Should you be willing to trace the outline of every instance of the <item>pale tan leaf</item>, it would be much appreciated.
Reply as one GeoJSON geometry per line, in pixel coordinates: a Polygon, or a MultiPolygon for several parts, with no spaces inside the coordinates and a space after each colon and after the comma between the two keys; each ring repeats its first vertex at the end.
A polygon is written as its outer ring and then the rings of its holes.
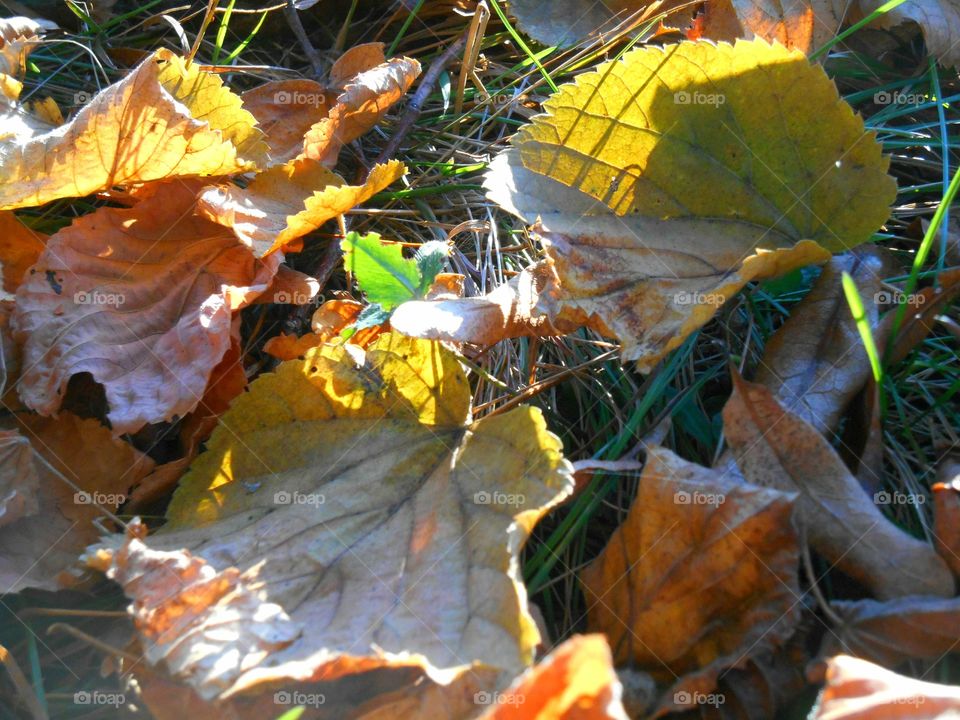
{"type": "MultiPolygon", "coordinates": [[[[179,563],[204,562],[223,579],[241,577],[271,609],[286,644],[265,654],[258,662],[241,660],[258,642],[241,627],[228,643],[208,635],[232,614],[230,601],[182,607],[183,624],[174,635],[159,637],[150,658],[163,660],[173,675],[188,680],[205,698],[254,692],[264,683],[329,680],[377,668],[416,666],[443,685],[465,666],[480,662],[515,674],[531,663],[538,636],[518,573],[518,554],[537,519],[571,490],[572,472],[538,410],[524,408],[470,423],[470,389],[457,358],[437,344],[385,334],[365,350],[350,346],[322,346],[258,379],[234,403],[181,484],[168,511],[169,523],[148,541],[152,550],[175,553],[179,563]]],[[[94,555],[101,567],[120,556],[104,548],[94,555]]],[[[154,628],[147,624],[140,629],[150,638],[154,628]]],[[[270,627],[248,630],[262,637],[270,627]]]]}
{"type": "Polygon", "coordinates": [[[385,43],[375,42],[355,45],[348,49],[335,61],[328,74],[328,83],[331,88],[343,89],[359,74],[373,69],[387,62],[384,52],[385,43]]]}
{"type": "Polygon", "coordinates": [[[406,173],[405,165],[396,159],[375,166],[362,186],[347,185],[342,178],[314,160],[301,158],[262,172],[244,189],[232,185],[212,186],[204,189],[198,201],[199,210],[212,220],[228,227],[261,258],[275,252],[289,243],[318,228],[324,223],[364,202],[406,173]]]}
{"type": "Polygon", "coordinates": [[[556,275],[550,262],[541,262],[524,270],[508,283],[481,297],[448,299],[436,301],[411,301],[401,304],[390,317],[391,328],[411,337],[490,346],[509,337],[561,335],[576,329],[578,323],[566,321],[559,316],[554,323],[543,309],[545,305],[544,295],[556,295],[559,291],[556,275]]]}
{"type": "Polygon", "coordinates": [[[221,175],[247,170],[264,161],[267,148],[251,114],[242,109],[240,98],[224,87],[219,76],[202,72],[196,63],[187,68],[184,60],[161,48],[119,82],[106,89],[85,105],[70,123],[54,131],[9,146],[0,157],[0,209],[40,205],[58,198],[82,196],[116,186],[174,177],[221,175]]]}
{"type": "Polygon", "coordinates": [[[825,438],[810,425],[782,408],[767,387],[745,381],[735,374],[733,392],[723,411],[725,436],[733,451],[736,462],[746,479],[757,484],[801,493],[798,501],[799,519],[811,546],[840,570],[861,583],[882,599],[918,594],[948,597],[954,594],[954,581],[947,566],[930,545],[906,533],[885,517],[876,504],[883,498],[872,498],[865,493],[825,438]]]}
{"type": "Polygon", "coordinates": [[[926,682],[900,675],[866,661],[840,654],[829,661],[825,686],[811,715],[811,720],[931,720],[938,717],[944,720],[960,716],[960,690],[955,686],[926,682]]]}
{"type": "Polygon", "coordinates": [[[282,258],[278,255],[260,262],[227,230],[192,213],[197,188],[174,181],[129,209],[102,208],[75,221],[49,239],[42,255],[18,290],[13,324],[16,338],[24,345],[24,371],[18,388],[25,405],[45,415],[56,414],[71,376],[88,372],[104,387],[109,408],[108,417],[116,434],[136,431],[146,424],[185,415],[200,401],[212,370],[230,347],[232,314],[267,288],[282,258]]]}
{"type": "Polygon", "coordinates": [[[743,665],[750,655],[773,647],[790,636],[799,617],[797,572],[799,553],[792,515],[795,494],[728,480],[715,471],[685,461],[663,447],[649,450],[638,493],[624,522],[614,533],[601,555],[581,572],[587,600],[588,628],[606,633],[618,664],[629,664],[674,687],[664,695],[658,713],[686,708],[685,698],[712,693],[722,669],[743,665]]]}
{"type": "Polygon", "coordinates": [[[755,381],[768,387],[783,407],[823,433],[835,430],[848,403],[871,376],[870,365],[841,284],[841,273],[848,272],[855,282],[871,325],[876,326],[878,319],[877,297],[887,273],[883,257],[874,247],[835,257],[824,267],[822,274],[803,301],[792,311],[789,318],[767,343],[763,357],[757,368],[755,381]]]}
{"type": "Polygon", "coordinates": [[[0,74],[5,74],[17,78],[22,76],[25,69],[27,56],[37,46],[37,42],[45,30],[51,29],[52,23],[41,23],[31,18],[19,16],[0,19],[0,74]]]}
{"type": "Polygon", "coordinates": [[[38,502],[39,480],[34,458],[34,452],[28,440],[15,430],[0,430],[0,527],[7,525],[25,515],[36,515],[39,510],[38,502]]]}
{"type": "Polygon", "coordinates": [[[515,16],[518,26],[522,31],[542,44],[564,47],[575,45],[588,39],[601,37],[626,21],[639,19],[645,15],[644,11],[648,9],[647,15],[654,14],[650,0],[603,0],[599,2],[592,0],[508,0],[509,11],[515,16]]]}

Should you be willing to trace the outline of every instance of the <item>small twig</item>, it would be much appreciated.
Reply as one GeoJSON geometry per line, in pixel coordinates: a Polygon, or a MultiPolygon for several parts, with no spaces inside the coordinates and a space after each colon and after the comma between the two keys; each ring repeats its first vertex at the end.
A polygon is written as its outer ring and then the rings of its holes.
{"type": "Polygon", "coordinates": [[[284,14],[288,23],[306,54],[311,64],[314,76],[318,79],[323,73],[324,64],[319,54],[310,41],[302,23],[295,5],[295,0],[288,0],[284,10],[284,14]]]}
{"type": "Polygon", "coordinates": [[[392,137],[375,161],[374,165],[381,163],[393,157],[396,153],[400,144],[411,129],[421,114],[422,107],[438,81],[441,74],[454,57],[460,53],[465,46],[470,32],[469,28],[438,57],[423,76],[419,87],[408,103],[405,113],[392,137]]]}

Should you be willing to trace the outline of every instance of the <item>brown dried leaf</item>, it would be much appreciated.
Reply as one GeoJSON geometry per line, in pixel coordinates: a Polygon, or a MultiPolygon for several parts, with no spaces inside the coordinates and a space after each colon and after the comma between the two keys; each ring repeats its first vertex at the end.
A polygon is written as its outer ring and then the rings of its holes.
{"type": "Polygon", "coordinates": [[[811,290],[769,341],[757,370],[756,382],[766,386],[782,406],[824,434],[836,429],[845,407],[871,376],[869,362],[841,285],[841,274],[846,271],[854,278],[872,326],[876,326],[878,315],[875,298],[885,276],[884,259],[876,249],[865,249],[832,258],[811,290]]]}
{"type": "Polygon", "coordinates": [[[636,20],[662,10],[661,6],[648,0],[605,0],[599,3],[588,0],[509,0],[508,5],[511,13],[515,16],[518,26],[522,31],[542,44],[564,47],[575,45],[589,38],[596,38],[615,29],[620,24],[631,19],[636,20]]]}
{"type": "MultiPolygon", "coordinates": [[[[353,324],[365,306],[357,301],[334,299],[326,302],[315,311],[312,318],[312,332],[299,337],[285,334],[271,338],[264,346],[264,351],[281,360],[293,360],[304,356],[309,350],[322,344],[336,340],[344,329],[353,324]]],[[[384,326],[376,326],[357,331],[350,337],[349,342],[360,347],[365,347],[375,340],[384,330],[384,326]]]]}
{"type": "Polygon", "coordinates": [[[932,491],[934,506],[934,528],[933,535],[934,545],[940,555],[948,565],[956,578],[960,579],[960,459],[954,454],[950,454],[938,463],[937,476],[940,481],[932,486],[932,491]]]}
{"type": "Polygon", "coordinates": [[[927,720],[952,718],[960,714],[960,690],[955,686],[926,682],[900,675],[866,661],[840,654],[829,661],[825,687],[809,720],[927,720]]]}
{"type": "Polygon", "coordinates": [[[328,83],[329,87],[342,90],[359,74],[373,69],[387,62],[384,52],[385,43],[377,42],[355,45],[347,50],[335,61],[328,74],[328,83]]]}
{"type": "Polygon", "coordinates": [[[38,501],[39,477],[35,465],[34,452],[29,442],[17,430],[0,430],[0,528],[26,515],[36,515],[39,511],[38,501]]]}
{"type": "Polygon", "coordinates": [[[862,489],[824,437],[806,422],[786,411],[779,405],[768,388],[744,380],[734,373],[734,390],[723,412],[725,434],[740,469],[748,482],[801,494],[798,504],[800,522],[812,547],[842,571],[867,587],[882,599],[918,594],[948,597],[954,594],[954,581],[947,566],[930,545],[907,534],[884,516],[875,503],[862,489]]]}
{"type": "Polygon", "coordinates": [[[587,597],[588,628],[606,632],[618,664],[628,663],[648,672],[662,684],[679,679],[663,698],[658,713],[685,708],[684,698],[711,692],[722,669],[741,666],[751,654],[773,647],[790,636],[798,619],[798,546],[792,516],[795,494],[726,480],[715,472],[681,459],[665,448],[650,449],[637,494],[628,515],[598,558],[580,573],[587,597]]]}
{"type": "Polygon", "coordinates": [[[402,57],[391,59],[372,69],[361,72],[345,85],[326,118],[318,122],[308,131],[303,140],[302,156],[316,160],[328,167],[335,165],[341,146],[358,138],[378,123],[389,108],[405,94],[420,73],[420,63],[410,58],[402,57]]]}
{"type": "Polygon", "coordinates": [[[13,323],[17,339],[23,343],[25,371],[18,386],[25,405],[47,416],[59,409],[70,377],[87,371],[103,385],[110,408],[108,417],[116,434],[136,431],[146,424],[185,415],[199,403],[212,371],[229,348],[233,313],[267,288],[281,260],[279,255],[261,263],[224,228],[194,214],[195,187],[174,181],[129,209],[102,208],[79,219],[50,238],[41,257],[19,289],[13,323]]]}
{"type": "Polygon", "coordinates": [[[47,237],[28,228],[10,211],[0,211],[0,271],[2,271],[2,287],[0,287],[0,300],[12,300],[15,293],[28,269],[36,262],[43,250],[47,237]]]}
{"type": "Polygon", "coordinates": [[[244,189],[231,185],[205,187],[198,201],[199,211],[213,221],[233,229],[234,233],[260,257],[273,253],[368,199],[403,175],[407,170],[402,162],[394,160],[375,166],[362,186],[347,185],[342,178],[313,160],[301,158],[280,166],[275,166],[261,173],[244,189]]]}
{"type": "Polygon", "coordinates": [[[94,420],[81,419],[65,411],[56,419],[20,414],[18,430],[32,445],[34,471],[39,479],[37,512],[24,515],[15,521],[0,527],[0,594],[17,592],[28,587],[56,590],[59,584],[71,584],[74,580],[70,572],[83,548],[96,540],[100,533],[93,523],[94,519],[106,519],[97,506],[114,512],[130,492],[153,468],[154,462],[124,442],[114,439],[109,430],[94,420]]]}
{"type": "Polygon", "coordinates": [[[314,81],[305,79],[291,79],[266,83],[242,94],[243,107],[254,116],[269,148],[271,165],[282,164],[296,157],[302,150],[304,136],[312,125],[326,118],[335,96],[322,85],[314,81]]]}
{"type": "Polygon", "coordinates": [[[840,652],[861,657],[888,667],[895,667],[909,659],[938,660],[957,647],[957,629],[960,625],[960,597],[936,598],[916,595],[882,602],[874,600],[844,601],[832,601],[831,607],[842,622],[825,636],[820,653],[821,657],[828,657],[840,652]]]}

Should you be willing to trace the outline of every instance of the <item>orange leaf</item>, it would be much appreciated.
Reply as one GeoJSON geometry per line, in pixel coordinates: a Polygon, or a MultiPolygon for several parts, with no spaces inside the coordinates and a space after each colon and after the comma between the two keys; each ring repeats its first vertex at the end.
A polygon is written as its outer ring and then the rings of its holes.
{"type": "Polygon", "coordinates": [[[47,237],[32,230],[17,219],[13,212],[0,211],[0,268],[2,268],[2,288],[0,299],[12,299],[12,295],[20,284],[26,271],[36,262],[44,247],[47,237]]]}

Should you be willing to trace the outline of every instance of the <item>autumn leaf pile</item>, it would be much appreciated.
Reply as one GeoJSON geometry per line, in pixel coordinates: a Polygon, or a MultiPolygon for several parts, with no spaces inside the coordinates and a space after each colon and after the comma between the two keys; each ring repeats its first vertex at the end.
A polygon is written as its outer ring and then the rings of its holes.
{"type": "MultiPolygon", "coordinates": [[[[717,9],[753,30],[756,39],[640,47],[582,73],[558,89],[489,164],[484,183],[489,202],[521,220],[543,251],[541,259],[489,294],[464,298],[465,276],[449,271],[450,242],[423,242],[413,251],[375,233],[342,232],[328,244],[359,292],[320,304],[320,281],[286,265],[308,236],[401,180],[407,168],[388,157],[349,182],[337,173],[340,150],[378,125],[416,82],[421,65],[410,57],[385,57],[382,44],[357,45],[338,58],[323,81],[284,79],[237,94],[212,69],[165,49],[154,51],[64,122],[52,101],[20,102],[20,78],[37,26],[6,21],[0,82],[0,352],[4,423],[0,428],[0,578],[4,593],[86,587],[106,576],[124,591],[132,624],[118,667],[153,717],[274,718],[294,707],[314,718],[655,718],[674,713],[729,718],[773,718],[806,687],[825,681],[817,718],[919,718],[960,709],[960,691],[893,673],[909,660],[935,661],[955,649],[960,617],[960,484],[935,485],[933,522],[926,537],[912,536],[885,512],[893,491],[878,484],[876,384],[861,334],[865,323],[882,357],[896,362],[927,336],[934,316],[960,292],[960,272],[945,271],[904,317],[875,300],[890,259],[868,241],[887,219],[897,190],[878,142],[807,53],[828,34],[800,23],[807,6],[786,8],[775,24],[759,29],[760,4],[735,1],[717,9]],[[688,461],[651,436],[618,463],[571,462],[539,409],[516,401],[489,413],[474,407],[475,352],[518,337],[541,338],[587,329],[615,341],[623,362],[650,373],[748,284],[812,265],[823,266],[815,286],[771,339],[752,382],[731,365],[732,390],[721,416],[726,449],[710,468],[688,461]],[[588,608],[578,635],[553,643],[528,598],[521,571],[524,546],[541,519],[584,489],[590,472],[640,471],[635,498],[601,548],[575,571],[588,608]],[[251,380],[244,369],[240,314],[253,303],[317,305],[309,334],[273,336],[263,350],[277,362],[251,380]],[[32,230],[15,211],[85,198],[98,201],[49,238],[32,230]],[[160,422],[177,426],[180,455],[160,465],[129,440],[160,422]],[[850,421],[852,406],[866,419],[861,448],[831,441],[850,421]],[[818,582],[829,573],[849,584],[851,600],[826,599],[818,582]],[[77,412],[102,391],[102,418],[77,412]],[[165,515],[136,517],[160,501],[165,515]],[[850,314],[851,291],[866,317],[850,314]]],[[[558,20],[575,3],[558,2],[548,14],[516,0],[509,4],[524,29],[545,42],[561,42],[579,26],[558,20]]],[[[581,21],[596,29],[605,18],[586,14],[581,21]]]]}

